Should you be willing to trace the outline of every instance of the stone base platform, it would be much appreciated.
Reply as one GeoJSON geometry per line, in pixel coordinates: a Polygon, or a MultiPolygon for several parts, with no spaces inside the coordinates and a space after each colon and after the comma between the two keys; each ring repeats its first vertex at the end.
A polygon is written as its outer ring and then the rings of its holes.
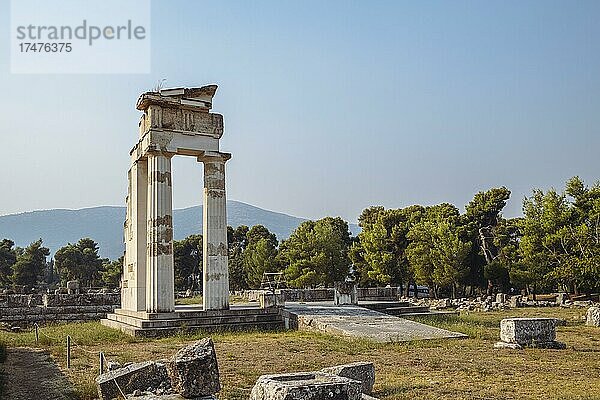
{"type": "Polygon", "coordinates": [[[108,314],[106,319],[101,320],[102,325],[116,329],[135,337],[158,337],[171,335],[181,332],[204,331],[208,332],[223,331],[264,330],[276,330],[284,328],[283,320],[277,308],[262,309],[257,307],[245,306],[233,306],[228,310],[212,310],[204,311],[201,306],[176,306],[174,313],[155,313],[137,312],[120,309],[116,309],[113,314],[108,314]]]}
{"type": "Polygon", "coordinates": [[[346,305],[337,307],[325,302],[319,303],[292,303],[288,302],[282,310],[286,328],[313,331],[337,335],[370,339],[379,342],[396,342],[431,339],[466,338],[467,335],[442,329],[369,309],[362,305],[360,306],[346,305]]]}

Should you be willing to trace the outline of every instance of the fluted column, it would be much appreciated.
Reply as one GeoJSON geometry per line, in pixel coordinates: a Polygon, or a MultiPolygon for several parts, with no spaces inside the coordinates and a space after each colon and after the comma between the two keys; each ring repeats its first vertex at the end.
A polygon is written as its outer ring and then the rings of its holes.
{"type": "Polygon", "coordinates": [[[204,165],[204,189],[203,212],[203,302],[204,310],[220,310],[229,308],[229,287],[226,207],[225,182],[225,162],[230,158],[230,154],[222,153],[211,153],[202,158],[204,165]]]}
{"type": "Polygon", "coordinates": [[[148,227],[147,275],[146,282],[147,286],[146,297],[146,311],[153,313],[174,311],[174,274],[173,251],[172,190],[171,167],[171,155],[159,153],[148,153],[148,195],[147,199],[148,209],[147,215],[148,219],[148,227]]]}
{"type": "Polygon", "coordinates": [[[140,159],[134,162],[128,174],[129,184],[127,203],[127,215],[125,227],[125,237],[126,249],[124,262],[121,305],[123,309],[133,311],[144,311],[146,307],[146,295],[147,229],[147,207],[148,182],[147,159],[140,159]]]}

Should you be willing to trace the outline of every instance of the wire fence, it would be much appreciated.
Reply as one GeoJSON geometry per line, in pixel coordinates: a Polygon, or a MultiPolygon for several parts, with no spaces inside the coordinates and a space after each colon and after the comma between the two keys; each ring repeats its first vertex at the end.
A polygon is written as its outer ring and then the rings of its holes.
{"type": "MultiPolygon", "coordinates": [[[[81,345],[75,342],[70,335],[67,335],[65,340],[66,350],[66,364],[68,369],[71,368],[71,354],[72,349],[78,349],[88,354],[93,355],[98,357],[99,373],[101,375],[105,372],[109,363],[104,352],[102,351],[91,351],[86,349],[81,345]]],[[[34,322],[36,344],[40,345],[40,335],[48,339],[52,342],[59,343],[65,339],[54,337],[42,331],[38,324],[34,322]]],[[[115,378],[111,379],[117,389],[122,397],[123,398],[127,397],[115,378]]],[[[243,392],[250,392],[251,389],[233,386],[232,389],[234,389],[243,392]]]]}
{"type": "MultiPolygon", "coordinates": [[[[66,335],[66,362],[67,368],[71,368],[71,353],[72,349],[76,348],[88,354],[93,355],[98,357],[99,369],[99,373],[102,374],[106,371],[106,367],[108,363],[105,353],[102,351],[92,351],[88,350],[79,344],[74,341],[71,335],[66,335]]],[[[35,336],[36,344],[40,345],[40,335],[48,339],[52,342],[60,343],[64,339],[57,338],[49,335],[42,331],[37,323],[34,324],[35,332],[35,336]]],[[[115,384],[118,386],[115,380],[115,384]]]]}

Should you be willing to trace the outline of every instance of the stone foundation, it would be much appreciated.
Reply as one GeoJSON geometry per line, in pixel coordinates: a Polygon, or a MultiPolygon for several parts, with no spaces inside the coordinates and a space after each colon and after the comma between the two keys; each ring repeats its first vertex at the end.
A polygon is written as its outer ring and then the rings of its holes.
{"type": "Polygon", "coordinates": [[[190,306],[176,306],[174,313],[155,313],[137,312],[121,309],[117,309],[100,322],[104,325],[116,329],[135,337],[162,337],[172,335],[181,332],[201,331],[205,332],[226,331],[261,330],[279,330],[285,328],[279,308],[273,307],[261,309],[257,307],[233,307],[228,310],[204,310],[190,306]]]}
{"type": "MultiPolygon", "coordinates": [[[[318,289],[282,289],[278,292],[284,296],[284,301],[291,302],[309,302],[334,301],[334,288],[320,288],[318,289]]],[[[358,301],[397,301],[401,294],[398,288],[386,287],[364,288],[356,287],[356,297],[358,301]]],[[[260,295],[265,290],[249,290],[242,293],[247,296],[249,301],[259,301],[260,295]]]]}
{"type": "Polygon", "coordinates": [[[0,295],[0,322],[12,325],[26,326],[36,323],[40,324],[62,322],[67,322],[101,320],[120,306],[120,294],[39,294],[21,295],[15,294],[13,295],[0,295]]]}

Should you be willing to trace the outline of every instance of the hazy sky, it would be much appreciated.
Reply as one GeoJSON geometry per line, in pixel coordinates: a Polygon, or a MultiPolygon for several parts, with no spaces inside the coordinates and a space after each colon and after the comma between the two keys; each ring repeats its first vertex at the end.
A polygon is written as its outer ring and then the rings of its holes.
{"type": "MultiPolygon", "coordinates": [[[[164,78],[167,86],[197,86],[212,83],[219,84],[213,111],[224,114],[226,124],[221,148],[234,154],[227,166],[227,197],[268,209],[311,218],[337,214],[353,222],[364,207],[377,204],[393,207],[449,201],[462,208],[477,191],[503,185],[514,191],[506,215],[519,215],[523,196],[533,188],[561,187],[566,179],[577,174],[590,184],[600,177],[600,1],[403,2],[399,1],[152,1],[152,74],[142,75],[10,75],[7,0],[0,0],[0,55],[0,82],[4,93],[0,98],[0,214],[42,209],[124,204],[129,151],[137,139],[136,97],[164,78]]],[[[174,160],[174,207],[201,204],[202,166],[191,159],[174,160]]]]}

